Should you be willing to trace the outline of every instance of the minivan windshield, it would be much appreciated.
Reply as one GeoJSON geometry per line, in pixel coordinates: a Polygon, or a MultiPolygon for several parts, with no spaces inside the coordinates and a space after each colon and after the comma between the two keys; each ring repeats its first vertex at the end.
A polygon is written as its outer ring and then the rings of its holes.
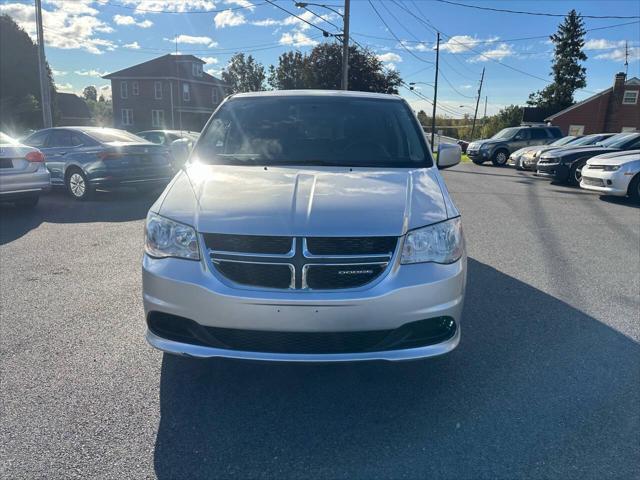
{"type": "Polygon", "coordinates": [[[396,99],[355,98],[301,95],[300,96],[242,97],[229,100],[218,109],[204,130],[191,158],[206,163],[238,165],[307,165],[392,168],[397,167],[420,168],[433,165],[422,131],[408,105],[396,99]]]}
{"type": "Polygon", "coordinates": [[[517,127],[513,127],[511,128],[506,128],[500,131],[494,135],[491,139],[505,139],[510,138],[515,135],[515,133],[520,129],[517,127]]]}

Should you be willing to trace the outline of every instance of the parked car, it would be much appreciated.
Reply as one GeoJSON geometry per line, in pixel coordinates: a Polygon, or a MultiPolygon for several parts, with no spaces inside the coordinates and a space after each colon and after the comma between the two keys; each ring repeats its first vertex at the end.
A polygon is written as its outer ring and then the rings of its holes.
{"type": "Polygon", "coordinates": [[[167,146],[171,151],[174,160],[173,167],[175,172],[184,165],[193,147],[199,136],[197,132],[174,130],[150,130],[139,132],[135,134],[153,143],[167,146]]]}
{"type": "Polygon", "coordinates": [[[112,188],[122,186],[130,186],[145,190],[166,185],[173,175],[171,155],[167,148],[152,143],[142,138],[122,130],[97,127],[61,127],[41,130],[27,137],[23,143],[39,148],[44,154],[46,166],[50,172],[52,185],[65,186],[73,198],[80,200],[88,198],[96,188],[112,188]]]}
{"type": "Polygon", "coordinates": [[[489,139],[479,140],[470,143],[467,150],[467,154],[475,164],[481,164],[490,159],[495,166],[506,166],[510,153],[527,146],[548,144],[562,137],[562,133],[558,127],[547,126],[541,127],[525,126],[505,128],[489,139]]]}
{"type": "Polygon", "coordinates": [[[0,202],[13,202],[16,206],[27,207],[33,207],[37,205],[40,195],[51,188],[50,175],[44,163],[44,155],[37,149],[22,144],[0,131],[0,202]]]}
{"type": "Polygon", "coordinates": [[[587,160],[597,155],[611,152],[631,150],[640,148],[640,133],[623,133],[617,134],[592,146],[584,147],[569,148],[557,150],[553,150],[542,155],[537,165],[537,171],[536,175],[550,178],[557,182],[566,183],[573,185],[577,185],[581,182],[582,169],[587,160]]]}
{"type": "Polygon", "coordinates": [[[580,137],[576,137],[575,140],[563,145],[555,145],[555,142],[546,146],[539,146],[525,153],[520,159],[522,170],[537,171],[537,164],[542,154],[561,148],[574,148],[594,145],[616,134],[613,133],[601,133],[599,134],[592,134],[580,137]]]}
{"type": "Polygon", "coordinates": [[[640,202],[640,150],[622,152],[615,152],[598,155],[588,160],[582,170],[582,176],[580,184],[581,188],[599,192],[606,195],[621,196],[630,196],[635,202],[640,202]]]}
{"type": "Polygon", "coordinates": [[[461,154],[457,144],[440,144],[436,168],[424,134],[408,103],[398,96],[360,92],[308,91],[255,92],[235,95],[224,101],[205,127],[188,162],[149,211],[146,222],[145,253],[142,264],[144,304],[150,344],[163,351],[194,357],[228,357],[260,360],[307,361],[405,360],[444,354],[457,346],[466,279],[466,257],[460,217],[437,169],[458,164],[461,154]]]}
{"type": "Polygon", "coordinates": [[[573,136],[565,136],[545,146],[536,145],[524,147],[512,153],[507,161],[507,165],[512,166],[519,170],[523,170],[523,158],[527,155],[533,156],[533,152],[539,151],[540,149],[558,147],[560,147],[570,143],[581,137],[573,136]]]}

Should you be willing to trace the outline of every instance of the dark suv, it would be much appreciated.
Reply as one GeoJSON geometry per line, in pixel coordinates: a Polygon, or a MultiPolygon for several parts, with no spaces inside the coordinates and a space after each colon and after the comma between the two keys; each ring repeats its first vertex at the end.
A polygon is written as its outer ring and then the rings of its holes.
{"type": "Polygon", "coordinates": [[[515,127],[505,128],[489,139],[479,140],[470,143],[467,149],[467,154],[475,164],[481,164],[490,159],[495,166],[502,166],[506,165],[509,155],[516,150],[529,146],[549,144],[563,136],[561,130],[557,127],[546,127],[521,126],[515,127]]]}

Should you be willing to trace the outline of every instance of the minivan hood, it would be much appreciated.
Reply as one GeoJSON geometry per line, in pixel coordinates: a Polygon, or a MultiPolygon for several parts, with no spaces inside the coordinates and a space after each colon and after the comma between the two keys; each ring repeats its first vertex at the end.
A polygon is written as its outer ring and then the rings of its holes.
{"type": "Polygon", "coordinates": [[[178,174],[171,185],[153,208],[161,215],[194,226],[201,232],[265,235],[310,236],[399,236],[411,229],[446,220],[447,210],[437,169],[384,169],[370,168],[316,167],[312,168],[235,166],[192,164],[178,174]]]}

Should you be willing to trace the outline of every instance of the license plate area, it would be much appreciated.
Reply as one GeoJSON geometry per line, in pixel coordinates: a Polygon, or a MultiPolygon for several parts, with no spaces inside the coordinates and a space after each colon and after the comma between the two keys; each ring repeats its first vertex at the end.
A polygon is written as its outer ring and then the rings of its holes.
{"type": "Polygon", "coordinates": [[[6,169],[13,168],[13,163],[12,159],[4,158],[2,159],[0,159],[0,168],[6,169]]]}

